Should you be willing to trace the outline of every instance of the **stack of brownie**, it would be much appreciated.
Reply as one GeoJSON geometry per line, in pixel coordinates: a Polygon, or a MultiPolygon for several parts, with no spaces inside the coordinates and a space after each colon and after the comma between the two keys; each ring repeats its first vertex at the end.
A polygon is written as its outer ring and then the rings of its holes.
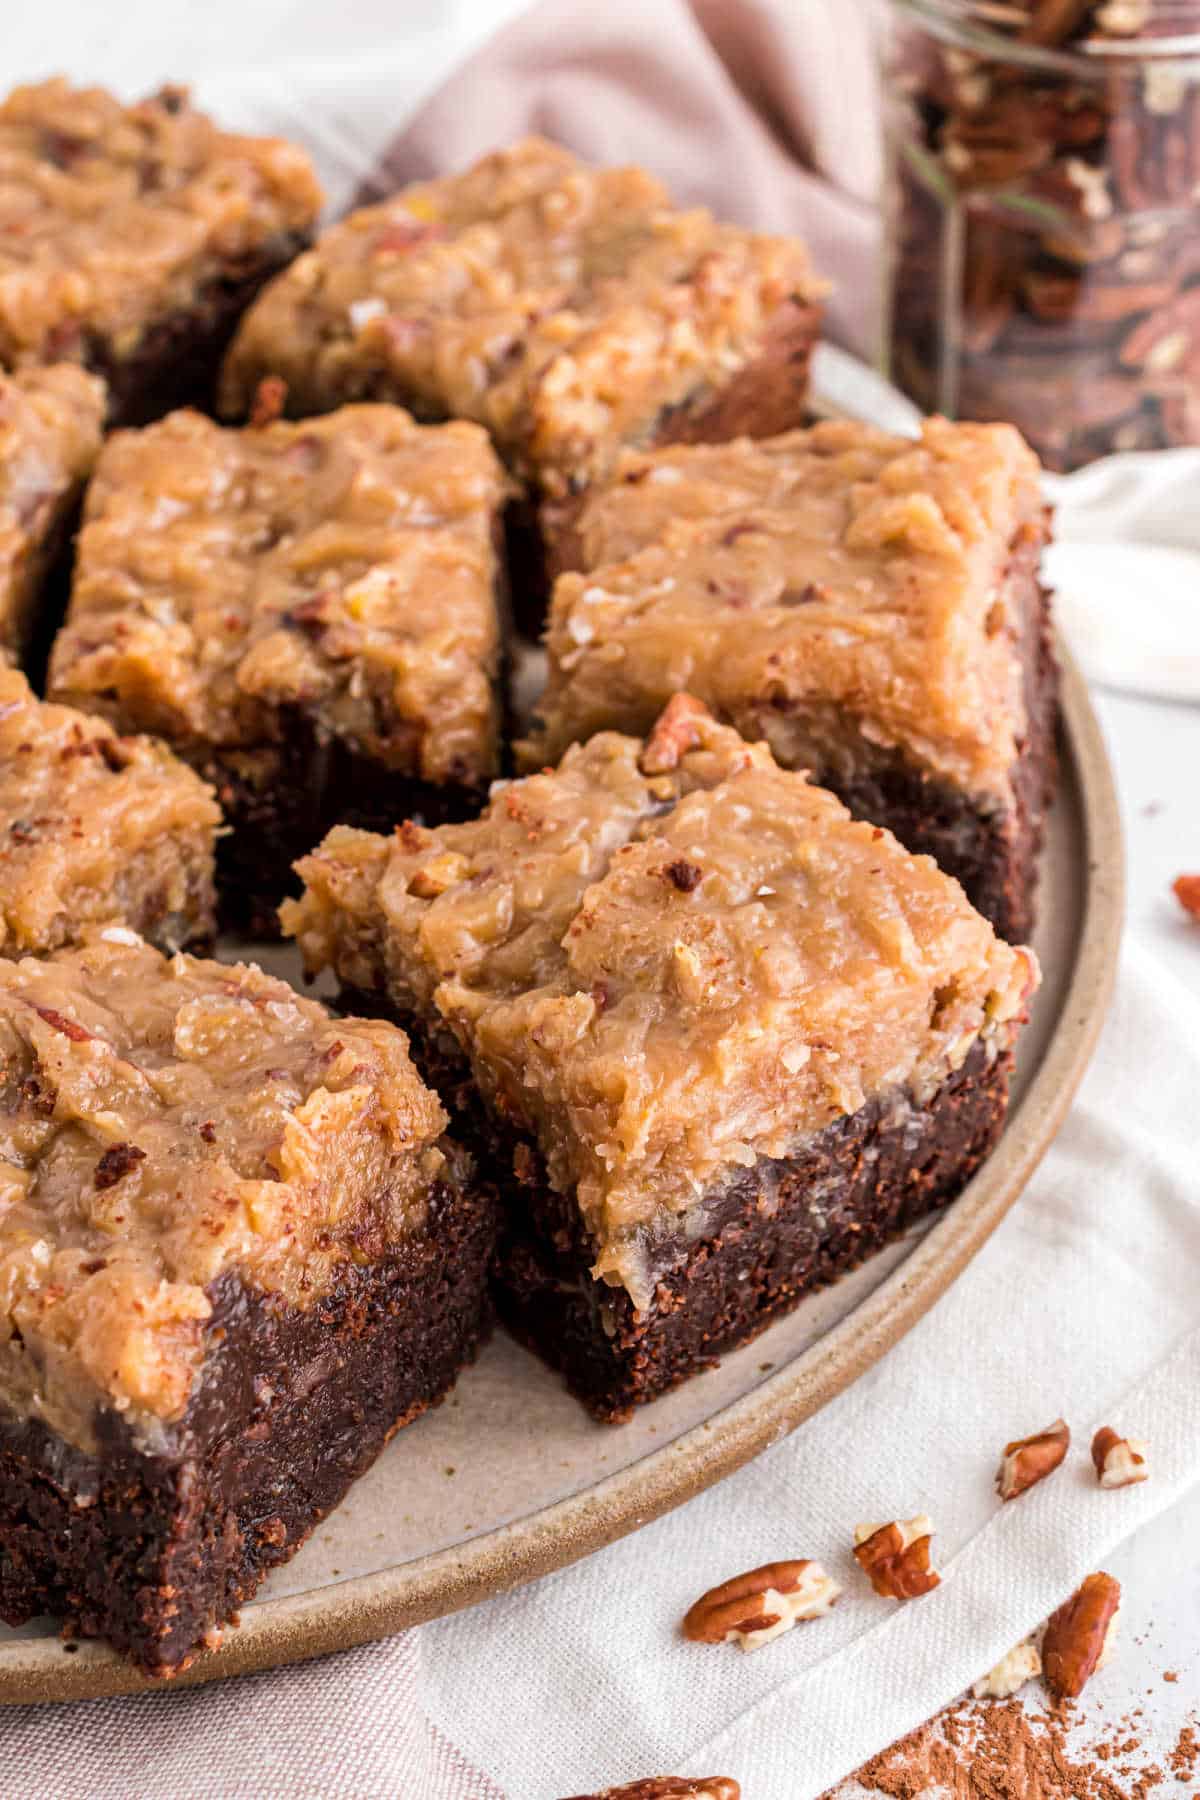
{"type": "Polygon", "coordinates": [[[534,139],[311,234],[320,196],[306,159],[289,145],[221,133],[174,89],[134,107],[50,82],[0,106],[0,650],[11,664],[54,625],[55,578],[82,498],[68,602],[41,700],[16,667],[0,672],[0,1024],[7,1203],[0,1229],[0,1617],[55,1611],[159,1675],[182,1669],[272,1566],[291,1554],[397,1428],[444,1395],[498,1312],[607,1421],[701,1369],[961,1188],[1002,1129],[1015,1044],[1038,975],[1027,937],[1053,769],[1055,674],[1039,559],[1046,532],[1036,461],[1010,428],[930,422],[917,442],[842,423],[805,428],[805,386],[823,290],[802,247],[683,211],[641,170],[594,170],[534,139]],[[219,930],[270,937],[281,920],[311,974],[331,970],[342,992],[333,1012],[246,963],[203,960],[219,930]],[[540,620],[548,603],[549,684],[523,739],[510,743],[507,678],[519,621],[540,620]]]}

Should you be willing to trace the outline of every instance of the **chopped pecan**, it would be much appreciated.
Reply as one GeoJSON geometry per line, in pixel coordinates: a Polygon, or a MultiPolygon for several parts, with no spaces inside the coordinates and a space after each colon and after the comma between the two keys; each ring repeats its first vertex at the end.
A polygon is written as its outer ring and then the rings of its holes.
{"type": "Polygon", "coordinates": [[[325,591],[295,604],[282,614],[282,622],[317,636],[331,625],[330,606],[333,596],[325,591]]]}
{"type": "Polygon", "coordinates": [[[920,1514],[907,1521],[895,1521],[883,1524],[863,1524],[856,1527],[854,1555],[877,1593],[888,1598],[907,1599],[926,1594],[940,1584],[940,1577],[930,1566],[932,1523],[928,1515],[920,1514]]]}
{"type": "Polygon", "coordinates": [[[1014,1647],[983,1677],[974,1684],[971,1692],[975,1698],[1007,1699],[1042,1671],[1042,1659],[1035,1643],[1031,1637],[1014,1647]]]}
{"type": "Polygon", "coordinates": [[[104,1191],[114,1186],[146,1157],[146,1152],[132,1142],[121,1142],[107,1148],[99,1158],[94,1173],[94,1186],[99,1191],[104,1191]]]}
{"type": "Polygon", "coordinates": [[[1072,36],[1086,20],[1091,8],[1092,0],[1034,0],[1029,19],[1018,34],[1021,40],[1044,47],[1060,45],[1072,36]]]}
{"type": "Polygon", "coordinates": [[[818,1562],[803,1559],[769,1563],[730,1579],[706,1592],[687,1612],[681,1629],[689,1641],[710,1643],[735,1642],[747,1653],[791,1629],[795,1624],[828,1614],[842,1590],[818,1562]]]}
{"type": "Polygon", "coordinates": [[[1200,919],[1200,874],[1185,874],[1177,877],[1173,885],[1173,890],[1181,906],[1193,918],[1200,919]]]}
{"type": "Polygon", "coordinates": [[[408,892],[421,899],[436,899],[461,880],[469,866],[468,859],[460,853],[445,851],[436,855],[414,872],[408,883],[408,892]]]}
{"type": "Polygon", "coordinates": [[[1145,1443],[1141,1440],[1121,1438],[1111,1427],[1103,1427],[1096,1432],[1092,1442],[1091,1453],[1100,1486],[1104,1488],[1119,1488],[1147,1480],[1150,1472],[1145,1443]]]}
{"type": "Polygon", "coordinates": [[[1089,1575],[1074,1594],[1052,1615],[1043,1638],[1042,1659],[1047,1683],[1059,1698],[1076,1698],[1093,1674],[1110,1660],[1114,1649],[1121,1604],[1121,1585],[1107,1573],[1099,1572],[1089,1575]]]}
{"type": "Polygon", "coordinates": [[[282,417],[285,410],[288,390],[286,381],[278,375],[270,375],[263,378],[259,383],[253,399],[249,422],[252,427],[260,428],[269,425],[282,417]]]}
{"type": "Polygon", "coordinates": [[[1070,1431],[1061,1417],[1044,1430],[1025,1439],[1012,1441],[1006,1445],[997,1477],[997,1489],[1002,1499],[1007,1501],[1017,1497],[1048,1476],[1063,1462],[1070,1444],[1070,1431]]]}
{"type": "Polygon", "coordinates": [[[410,853],[415,853],[426,847],[431,841],[431,835],[426,828],[411,818],[404,820],[394,827],[394,833],[403,850],[410,853]]]}
{"type": "Polygon", "coordinates": [[[664,1776],[644,1778],[618,1787],[609,1787],[591,1794],[568,1797],[568,1800],[740,1800],[741,1792],[740,1784],[731,1777],[684,1778],[664,1776]]]}
{"type": "Polygon", "coordinates": [[[702,702],[687,694],[676,693],[659,717],[646,741],[639,760],[639,767],[644,775],[662,774],[677,768],[684,755],[700,745],[699,725],[711,717],[709,710],[702,702]]]}
{"type": "Polygon", "coordinates": [[[49,1007],[35,1006],[35,1010],[44,1022],[67,1037],[74,1042],[90,1042],[92,1035],[84,1028],[55,1009],[49,1007]]]}
{"type": "Polygon", "coordinates": [[[703,879],[703,871],[699,866],[679,857],[666,866],[664,873],[668,880],[682,893],[692,893],[703,879]]]}

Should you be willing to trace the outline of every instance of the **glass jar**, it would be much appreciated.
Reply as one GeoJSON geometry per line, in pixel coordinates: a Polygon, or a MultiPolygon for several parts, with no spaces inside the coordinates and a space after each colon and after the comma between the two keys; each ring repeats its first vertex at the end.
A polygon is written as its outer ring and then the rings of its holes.
{"type": "Polygon", "coordinates": [[[961,418],[1013,420],[1051,468],[1067,471],[1103,454],[1200,442],[1200,0],[894,0],[885,74],[889,235],[883,362],[891,378],[925,409],[961,418]]]}

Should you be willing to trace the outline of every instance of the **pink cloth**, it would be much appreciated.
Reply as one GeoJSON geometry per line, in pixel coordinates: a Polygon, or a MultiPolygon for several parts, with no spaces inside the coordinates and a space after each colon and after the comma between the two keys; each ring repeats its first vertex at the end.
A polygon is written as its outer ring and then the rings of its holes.
{"type": "Polygon", "coordinates": [[[462,166],[487,150],[532,131],[553,137],[592,161],[642,163],[665,181],[677,198],[746,225],[804,237],[820,270],[836,281],[829,307],[830,335],[870,355],[879,276],[877,204],[881,178],[873,16],[869,0],[841,0],[837,6],[742,0],[541,0],[464,63],[388,147],[380,173],[364,190],[362,198],[379,198],[403,182],[462,166]]]}
{"type": "Polygon", "coordinates": [[[71,1704],[0,1709],[0,1793],[34,1800],[201,1800],[519,1800],[490,1782],[428,1719],[421,1704],[420,1634],[412,1631],[340,1655],[235,1681],[71,1704]]]}

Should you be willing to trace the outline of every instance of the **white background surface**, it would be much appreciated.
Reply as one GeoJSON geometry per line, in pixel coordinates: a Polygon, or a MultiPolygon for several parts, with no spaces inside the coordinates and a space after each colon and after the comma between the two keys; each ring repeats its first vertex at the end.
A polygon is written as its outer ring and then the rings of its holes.
{"type": "MultiPolygon", "coordinates": [[[[231,96],[244,95],[247,115],[271,88],[281,58],[298,58],[335,83],[338,63],[387,53],[390,70],[399,29],[412,34],[413,54],[377,97],[388,118],[399,119],[435,85],[461,51],[479,41],[493,21],[519,9],[514,0],[438,4],[438,0],[358,0],[314,10],[305,0],[208,0],[202,5],[124,0],[115,8],[86,1],[52,0],[51,4],[5,8],[3,82],[63,70],[81,78],[101,80],[131,95],[167,78],[193,80],[202,100],[227,107],[231,96]]],[[[1172,900],[1169,883],[1183,868],[1200,869],[1200,709],[1106,693],[1099,703],[1116,766],[1127,833],[1130,928],[1168,964],[1175,979],[1200,999],[1200,927],[1188,926],[1172,900]]],[[[1123,1652],[1090,1690],[1109,1718],[1140,1706],[1147,1749],[1166,1756],[1189,1712],[1200,1704],[1200,1490],[1137,1534],[1110,1562],[1128,1591],[1123,1652]],[[1174,1686],[1160,1679],[1167,1668],[1180,1674],[1174,1686]]],[[[361,107],[324,124],[327,163],[346,172],[345,188],[333,181],[335,202],[344,198],[365,146],[379,139],[380,114],[361,107]]],[[[1130,1084],[1154,1080],[1154,1070],[1130,1068],[1130,1084]]]]}

